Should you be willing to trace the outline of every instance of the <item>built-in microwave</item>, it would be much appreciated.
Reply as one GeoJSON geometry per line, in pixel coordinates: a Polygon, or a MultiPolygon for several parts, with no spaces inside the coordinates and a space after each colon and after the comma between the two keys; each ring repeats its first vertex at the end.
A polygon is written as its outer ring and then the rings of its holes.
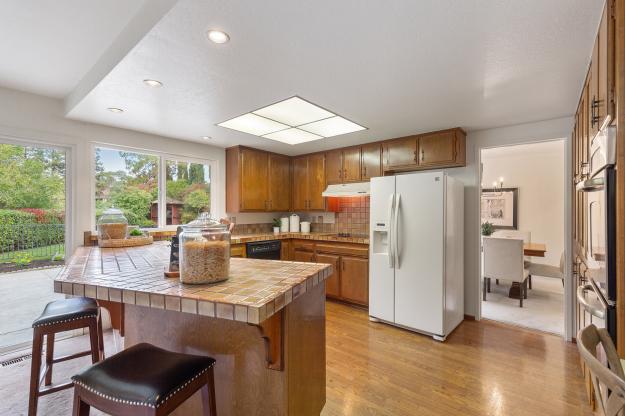
{"type": "Polygon", "coordinates": [[[587,179],[577,184],[576,188],[578,192],[585,192],[588,216],[585,261],[587,269],[584,275],[592,282],[587,287],[595,290],[602,303],[606,306],[605,314],[606,326],[614,339],[615,335],[616,268],[616,174],[615,170],[616,144],[616,127],[605,127],[593,138],[590,149],[589,172],[587,179]]]}

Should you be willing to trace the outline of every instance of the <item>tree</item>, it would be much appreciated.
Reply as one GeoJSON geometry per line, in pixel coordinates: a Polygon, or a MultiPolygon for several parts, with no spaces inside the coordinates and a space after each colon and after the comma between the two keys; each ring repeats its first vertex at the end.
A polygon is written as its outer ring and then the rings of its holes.
{"type": "Polygon", "coordinates": [[[184,206],[182,220],[186,223],[198,216],[200,212],[204,211],[208,211],[210,207],[210,195],[205,191],[201,189],[196,189],[187,195],[184,200],[184,206]]]}
{"type": "Polygon", "coordinates": [[[150,210],[153,198],[150,192],[136,187],[129,186],[113,197],[113,202],[115,206],[123,211],[130,224],[143,226],[148,225],[152,225],[152,223],[149,219],[150,210]]]}
{"type": "Polygon", "coordinates": [[[189,169],[189,182],[193,184],[194,183],[201,183],[201,184],[205,183],[204,170],[204,165],[193,163],[191,163],[189,169]]]}

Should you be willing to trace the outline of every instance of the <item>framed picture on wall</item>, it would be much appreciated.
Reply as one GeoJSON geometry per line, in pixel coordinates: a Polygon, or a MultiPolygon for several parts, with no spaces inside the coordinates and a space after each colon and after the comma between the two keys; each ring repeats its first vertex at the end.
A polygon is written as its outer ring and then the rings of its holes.
{"type": "Polygon", "coordinates": [[[505,229],[518,230],[518,188],[499,188],[497,189],[482,189],[481,200],[481,223],[487,222],[492,223],[495,229],[505,229]]]}

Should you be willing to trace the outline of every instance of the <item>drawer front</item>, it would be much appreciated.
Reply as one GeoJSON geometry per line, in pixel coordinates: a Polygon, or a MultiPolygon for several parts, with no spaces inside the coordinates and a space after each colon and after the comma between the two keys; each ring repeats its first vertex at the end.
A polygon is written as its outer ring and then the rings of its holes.
{"type": "Polygon", "coordinates": [[[246,249],[245,244],[237,244],[231,246],[230,255],[232,257],[246,257],[246,249]]]}
{"type": "Polygon", "coordinates": [[[364,245],[338,244],[320,243],[316,243],[316,252],[321,253],[328,253],[348,255],[353,256],[357,256],[368,257],[368,246],[364,245]]]}
{"type": "Polygon", "coordinates": [[[315,247],[315,243],[307,241],[295,240],[292,244],[293,250],[308,251],[314,251],[315,247]]]}

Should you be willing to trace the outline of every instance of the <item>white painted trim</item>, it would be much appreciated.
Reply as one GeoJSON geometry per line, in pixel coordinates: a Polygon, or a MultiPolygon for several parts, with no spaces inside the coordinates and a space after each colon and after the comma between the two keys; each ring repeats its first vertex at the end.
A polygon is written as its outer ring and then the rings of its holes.
{"type": "Polygon", "coordinates": [[[50,149],[65,152],[65,225],[64,229],[66,261],[68,257],[67,254],[73,252],[75,248],[75,244],[73,232],[76,226],[76,220],[73,214],[76,211],[74,193],[75,195],[75,180],[76,170],[74,160],[76,156],[76,146],[72,144],[63,145],[55,144],[40,140],[14,136],[5,135],[0,133],[0,143],[5,144],[12,144],[22,146],[29,146],[50,149]]]}
{"type": "MultiPolygon", "coordinates": [[[[566,341],[571,341],[575,326],[575,316],[574,311],[575,301],[574,296],[575,290],[573,281],[571,275],[572,237],[571,223],[572,199],[571,141],[570,137],[550,139],[521,141],[513,143],[509,143],[493,146],[476,147],[477,185],[478,189],[477,208],[478,216],[481,212],[481,197],[482,193],[481,189],[482,169],[482,150],[495,148],[515,146],[527,144],[535,144],[553,141],[564,141],[564,184],[563,182],[565,200],[564,203],[564,232],[565,270],[564,305],[563,303],[564,315],[564,332],[562,335],[566,341]]],[[[478,279],[476,279],[478,301],[475,319],[481,321],[482,307],[481,272],[482,268],[481,243],[481,218],[478,219],[478,239],[477,243],[478,251],[478,279]]]]}
{"type": "Polygon", "coordinates": [[[90,213],[91,230],[95,230],[95,154],[95,149],[98,147],[107,149],[133,152],[155,156],[159,157],[158,175],[159,205],[158,220],[157,229],[163,229],[174,228],[166,225],[166,171],[165,167],[166,161],[171,160],[202,164],[209,166],[209,175],[211,202],[211,214],[219,218],[223,216],[219,208],[219,194],[226,185],[220,180],[219,169],[219,160],[202,159],[184,154],[179,154],[167,153],[144,148],[120,145],[94,141],[90,147],[90,187],[91,215],[90,213]]]}

